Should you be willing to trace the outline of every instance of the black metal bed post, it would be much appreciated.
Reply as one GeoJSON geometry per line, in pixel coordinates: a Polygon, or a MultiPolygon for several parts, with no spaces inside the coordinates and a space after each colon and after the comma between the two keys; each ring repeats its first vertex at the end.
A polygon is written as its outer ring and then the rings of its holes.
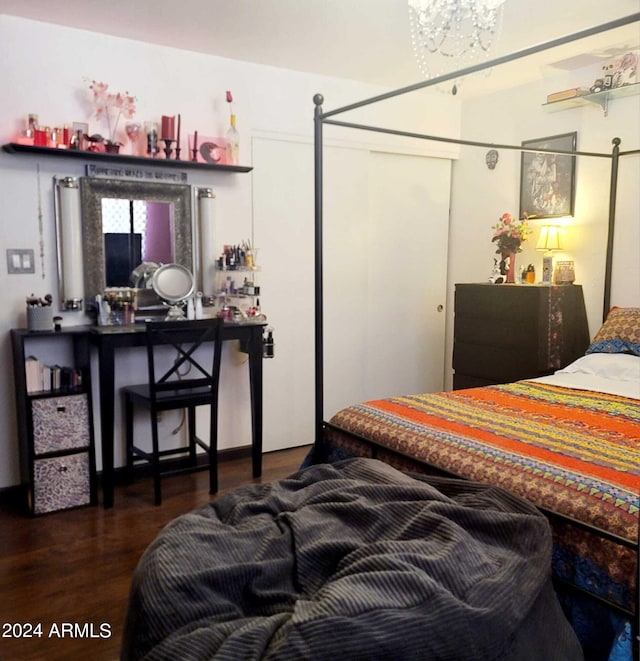
{"type": "Polygon", "coordinates": [[[620,145],[621,139],[616,137],[612,141],[613,147],[612,152],[610,190],[608,224],[608,236],[606,254],[603,306],[603,321],[605,321],[609,311],[611,294],[613,258],[615,217],[616,205],[617,187],[620,145]]]}
{"type": "Polygon", "coordinates": [[[322,94],[315,94],[313,100],[315,105],[314,114],[314,187],[315,209],[315,368],[315,448],[319,447],[322,440],[324,413],[323,409],[324,395],[323,391],[324,359],[323,334],[323,125],[322,104],[324,100],[322,94]]]}
{"type": "MultiPolygon", "coordinates": [[[[612,141],[613,147],[612,152],[608,228],[608,236],[606,254],[604,291],[603,300],[603,322],[607,318],[611,305],[611,296],[613,261],[615,217],[620,149],[621,139],[615,137],[612,141]]],[[[637,581],[635,595],[635,619],[631,623],[631,638],[632,652],[634,661],[640,661],[640,523],[637,530],[636,577],[637,581]]],[[[625,153],[637,153],[637,150],[625,153]]]]}

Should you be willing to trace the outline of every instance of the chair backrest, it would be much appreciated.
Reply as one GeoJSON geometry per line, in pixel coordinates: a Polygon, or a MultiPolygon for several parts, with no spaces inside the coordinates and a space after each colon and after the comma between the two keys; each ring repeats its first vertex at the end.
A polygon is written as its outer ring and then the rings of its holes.
{"type": "Polygon", "coordinates": [[[161,391],[174,391],[210,387],[213,395],[217,390],[220,370],[221,352],[221,331],[223,320],[218,318],[211,319],[146,322],[146,332],[150,394],[153,400],[161,391]],[[167,362],[167,347],[172,347],[175,353],[167,362]],[[197,353],[201,347],[206,347],[206,351],[197,353]]]}

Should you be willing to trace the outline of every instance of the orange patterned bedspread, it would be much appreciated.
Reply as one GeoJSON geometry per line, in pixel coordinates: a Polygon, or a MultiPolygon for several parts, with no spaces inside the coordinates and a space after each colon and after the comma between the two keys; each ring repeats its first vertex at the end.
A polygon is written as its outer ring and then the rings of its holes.
{"type": "MultiPolygon", "coordinates": [[[[637,542],[640,486],[640,402],[623,397],[527,381],[449,392],[424,394],[371,401],[342,410],[331,419],[330,424],[376,442],[380,446],[433,465],[462,477],[503,487],[542,507],[599,527],[633,542],[637,542]]],[[[606,577],[597,579],[600,594],[629,605],[636,580],[636,553],[564,525],[554,526],[559,543],[572,554],[588,560],[590,577],[581,577],[588,582],[604,572],[606,577]]],[[[364,444],[330,427],[325,430],[325,439],[329,446],[357,455],[369,455],[371,450],[364,444]]],[[[410,459],[393,459],[382,449],[377,456],[401,468],[416,470],[416,464],[410,459]]],[[[586,571],[575,567],[571,571],[586,571]]]]}

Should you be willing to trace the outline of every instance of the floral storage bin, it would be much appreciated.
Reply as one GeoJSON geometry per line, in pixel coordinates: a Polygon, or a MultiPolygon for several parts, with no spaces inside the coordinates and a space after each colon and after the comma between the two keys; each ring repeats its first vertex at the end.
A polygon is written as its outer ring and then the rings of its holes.
{"type": "Polygon", "coordinates": [[[59,396],[36,398],[31,401],[31,414],[34,461],[29,508],[33,514],[42,514],[88,504],[92,501],[92,445],[89,396],[86,392],[59,396]]]}
{"type": "Polygon", "coordinates": [[[36,460],[33,465],[34,469],[33,492],[33,514],[42,514],[79,506],[89,504],[91,500],[91,486],[89,452],[83,452],[63,456],[36,460]]]}
{"type": "Polygon", "coordinates": [[[32,402],[32,414],[34,453],[37,455],[45,453],[69,449],[90,447],[90,427],[88,398],[87,394],[65,396],[37,399],[32,402]]]}

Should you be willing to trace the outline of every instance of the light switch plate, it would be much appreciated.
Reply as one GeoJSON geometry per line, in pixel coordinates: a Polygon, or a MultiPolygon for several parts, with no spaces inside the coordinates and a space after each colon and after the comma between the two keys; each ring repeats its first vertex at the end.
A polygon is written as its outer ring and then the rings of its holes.
{"type": "Polygon", "coordinates": [[[30,249],[7,249],[7,269],[9,274],[28,274],[35,273],[34,250],[30,249]]]}

